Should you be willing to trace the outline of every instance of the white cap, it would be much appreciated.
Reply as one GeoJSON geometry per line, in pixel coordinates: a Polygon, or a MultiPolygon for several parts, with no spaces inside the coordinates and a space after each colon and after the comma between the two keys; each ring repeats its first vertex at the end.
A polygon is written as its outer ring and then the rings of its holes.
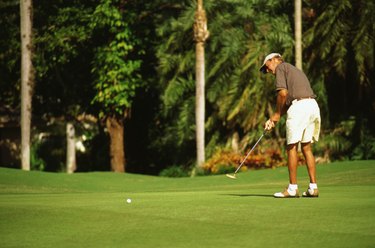
{"type": "Polygon", "coordinates": [[[272,53],[268,55],[267,55],[260,69],[260,71],[264,73],[265,75],[267,72],[265,66],[265,65],[268,60],[270,60],[275,57],[283,57],[278,53],[272,53]]]}

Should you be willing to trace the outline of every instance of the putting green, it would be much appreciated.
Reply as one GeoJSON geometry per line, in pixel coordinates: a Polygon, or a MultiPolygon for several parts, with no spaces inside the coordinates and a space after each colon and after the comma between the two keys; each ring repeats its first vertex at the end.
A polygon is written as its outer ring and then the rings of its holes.
{"type": "MultiPolygon", "coordinates": [[[[317,169],[321,196],[314,199],[274,199],[272,194],[287,185],[287,168],[239,173],[236,180],[228,179],[225,175],[174,179],[128,174],[100,173],[81,173],[72,175],[24,171],[0,168],[0,247],[206,247],[375,247],[375,161],[357,161],[319,165],[317,169]],[[125,202],[128,198],[132,199],[132,203],[125,202]]],[[[304,190],[308,184],[306,169],[300,166],[298,173],[300,191],[304,190]]]]}

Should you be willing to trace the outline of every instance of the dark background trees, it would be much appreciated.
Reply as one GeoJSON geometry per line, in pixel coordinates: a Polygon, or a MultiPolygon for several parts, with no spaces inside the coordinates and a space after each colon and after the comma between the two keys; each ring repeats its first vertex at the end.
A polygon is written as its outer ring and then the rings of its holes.
{"type": "MultiPolygon", "coordinates": [[[[76,126],[76,140],[84,146],[77,153],[77,171],[110,170],[110,136],[104,120],[114,117],[124,127],[124,159],[128,172],[156,174],[165,168],[173,165],[187,167],[193,166],[195,161],[195,116],[194,112],[195,92],[195,64],[193,29],[195,3],[190,1],[134,1],[116,0],[90,1],[52,1],[34,0],[35,76],[36,81],[33,100],[32,168],[59,172],[65,168],[65,124],[70,121],[76,126]]],[[[265,55],[270,52],[281,52],[287,61],[294,63],[294,9],[292,1],[205,1],[210,36],[206,44],[206,157],[218,156],[222,150],[243,153],[247,146],[258,138],[264,122],[273,106],[273,77],[260,75],[258,69],[265,55]]],[[[329,159],[363,159],[375,157],[375,137],[373,124],[375,116],[374,59],[374,4],[370,1],[303,1],[303,68],[311,81],[321,107],[323,122],[322,138],[316,147],[318,155],[329,159]]],[[[18,116],[20,111],[20,59],[19,12],[18,1],[5,1],[0,4],[0,69],[1,75],[0,110],[2,116],[18,116]]],[[[281,122],[272,137],[264,142],[263,147],[283,151],[283,130],[281,122]]],[[[6,122],[1,130],[1,148],[5,142],[6,122]]],[[[18,166],[14,163],[1,166],[18,166]]]]}

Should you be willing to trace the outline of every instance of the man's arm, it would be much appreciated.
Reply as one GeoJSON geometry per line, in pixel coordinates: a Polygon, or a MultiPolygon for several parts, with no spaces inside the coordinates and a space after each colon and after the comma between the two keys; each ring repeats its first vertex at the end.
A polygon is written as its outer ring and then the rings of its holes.
{"type": "Polygon", "coordinates": [[[275,112],[270,119],[275,123],[279,121],[281,116],[285,114],[286,112],[286,101],[288,93],[289,92],[285,89],[280,89],[278,92],[277,97],[276,110],[275,112]]]}
{"type": "Polygon", "coordinates": [[[281,116],[285,114],[287,109],[286,106],[286,101],[288,93],[289,92],[285,89],[280,89],[279,91],[278,89],[277,99],[276,108],[275,112],[271,117],[265,124],[265,129],[268,130],[269,130],[275,127],[275,124],[280,120],[281,116]]]}

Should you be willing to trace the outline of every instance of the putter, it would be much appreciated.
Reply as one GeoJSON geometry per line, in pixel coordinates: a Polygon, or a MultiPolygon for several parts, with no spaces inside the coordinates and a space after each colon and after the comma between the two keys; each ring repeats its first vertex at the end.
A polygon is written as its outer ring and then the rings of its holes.
{"type": "Polygon", "coordinates": [[[246,160],[247,158],[250,154],[255,148],[263,137],[265,135],[266,131],[264,131],[260,138],[258,140],[252,148],[247,154],[246,156],[240,164],[234,173],[235,174],[226,174],[227,177],[232,179],[236,179],[236,175],[239,170],[242,166],[246,160]]]}

